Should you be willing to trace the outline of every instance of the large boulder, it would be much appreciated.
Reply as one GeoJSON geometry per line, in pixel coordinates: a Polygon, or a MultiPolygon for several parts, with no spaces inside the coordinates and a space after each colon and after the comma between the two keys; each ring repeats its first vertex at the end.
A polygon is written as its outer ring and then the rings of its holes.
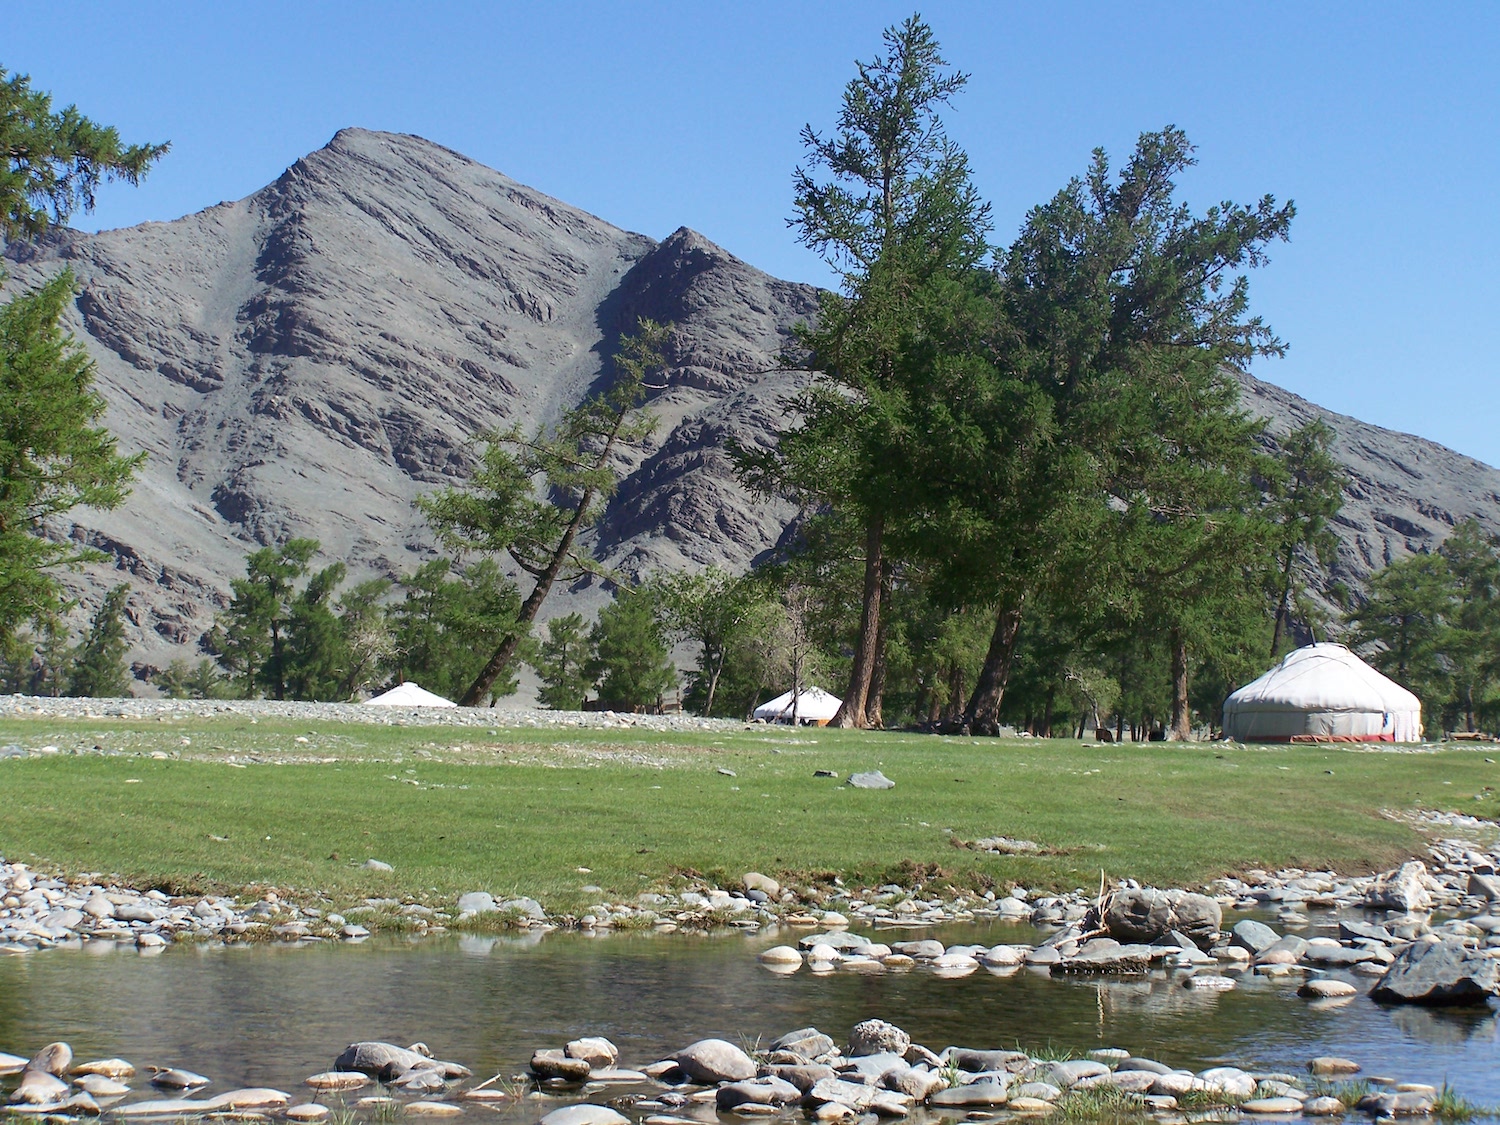
{"type": "Polygon", "coordinates": [[[910,1035],[898,1027],[881,1019],[868,1019],[857,1024],[851,1029],[847,1053],[851,1056],[874,1055],[888,1052],[895,1055],[903,1055],[911,1045],[910,1035]]]}
{"type": "Polygon", "coordinates": [[[1380,1002],[1420,1004],[1430,1006],[1480,1005],[1491,996],[1500,995],[1500,962],[1465,946],[1459,941],[1415,942],[1399,954],[1371,992],[1372,998],[1380,1002]]]}
{"type": "Polygon", "coordinates": [[[1222,921],[1222,910],[1215,900],[1203,895],[1177,890],[1164,891],[1151,888],[1139,888],[1115,892],[1106,901],[1101,922],[1111,937],[1124,943],[1149,943],[1157,941],[1176,929],[1202,947],[1210,945],[1218,934],[1222,921]]]}
{"type": "Polygon", "coordinates": [[[757,1069],[755,1062],[740,1048],[722,1039],[706,1039],[695,1042],[677,1053],[675,1060],[679,1068],[694,1082],[708,1084],[745,1081],[756,1077],[757,1069]]]}
{"type": "Polygon", "coordinates": [[[333,1069],[339,1071],[355,1071],[376,1077],[384,1068],[391,1067],[399,1071],[433,1065],[430,1056],[416,1050],[378,1041],[361,1041],[349,1045],[335,1060],[333,1069]]]}
{"type": "Polygon", "coordinates": [[[1409,914],[1432,910],[1433,903],[1429,887],[1436,885],[1422,862],[1413,860],[1402,865],[1399,869],[1379,877],[1367,893],[1365,902],[1368,907],[1396,910],[1409,914]]]}

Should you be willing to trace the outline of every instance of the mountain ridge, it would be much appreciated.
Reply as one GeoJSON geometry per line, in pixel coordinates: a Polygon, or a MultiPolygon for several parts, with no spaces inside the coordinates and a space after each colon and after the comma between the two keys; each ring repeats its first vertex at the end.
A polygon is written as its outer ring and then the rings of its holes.
{"type": "MultiPolygon", "coordinates": [[[[96,383],[122,450],[150,453],[130,499],[116,512],[76,511],[50,532],[101,547],[111,560],[68,579],[87,612],[123,574],[132,581],[130,641],[144,665],[195,653],[250,549],[296,535],[313,536],[356,577],[409,571],[431,556],[431,537],[411,503],[418,494],[462,479],[474,455],[472,436],[485,428],[549,422],[599,386],[619,338],[643,316],[674,324],[667,387],[650,395],[659,428],[643,446],[618,457],[623,480],[592,537],[608,564],[628,574],[713,564],[738,569],[775,544],[797,512],[786,500],[752,498],[735,478],[723,443],[768,444],[787,422],[782,403],[807,377],[779,365],[793,325],[816,315],[817,289],[773,278],[684,226],[660,241],[624,230],[437,144],[405,135],[346,128],[259,191],[176,220],[90,234],[60,229],[40,245],[7,246],[8,292],[72,266],[81,287],[66,322],[97,363],[96,383]]],[[[1333,576],[1356,586],[1387,560],[1434,545],[1452,524],[1470,516],[1500,533],[1500,472],[1431,442],[1334,414],[1248,374],[1242,378],[1245,409],[1268,418],[1273,436],[1315,416],[1329,420],[1351,479],[1333,576]]],[[[547,612],[593,611],[607,596],[595,580],[557,590],[547,612]]]]}

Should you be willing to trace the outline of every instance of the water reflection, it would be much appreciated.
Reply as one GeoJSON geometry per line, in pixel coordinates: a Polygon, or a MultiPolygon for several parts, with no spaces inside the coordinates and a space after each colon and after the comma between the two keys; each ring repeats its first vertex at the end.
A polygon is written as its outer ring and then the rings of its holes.
{"type": "MultiPolygon", "coordinates": [[[[762,1041],[811,1023],[840,1038],[860,1018],[889,1017],[929,1046],[1058,1048],[1076,1052],[1115,1045],[1195,1068],[1226,1061],[1299,1071],[1315,1054],[1342,1054],[1365,1063],[1366,1072],[1453,1085],[1473,1100],[1500,1104],[1500,1041],[1495,1014],[1381,1008],[1361,996],[1339,1009],[1315,1007],[1296,997],[1294,980],[1249,979],[1228,994],[1187,990],[1175,973],[1134,980],[1056,981],[1033,969],[944,980],[924,972],[773,975],[754,960],[755,951],[788,937],[730,933],[704,936],[620,935],[601,940],[575,935],[462,937],[440,942],[371,941],[355,947],[210,946],[172,949],[150,959],[129,950],[101,954],[97,948],[0,959],[0,1049],[25,1055],[52,1038],[68,1039],[83,1056],[121,1055],[139,1064],[179,1065],[213,1076],[218,1091],[240,1085],[294,1087],[357,1038],[419,1041],[484,1075],[522,1070],[533,1048],[595,1033],[615,1040],[628,1063],[644,1063],[701,1036],[762,1041]]],[[[949,942],[1019,940],[1016,928],[936,933],[949,942]]]]}

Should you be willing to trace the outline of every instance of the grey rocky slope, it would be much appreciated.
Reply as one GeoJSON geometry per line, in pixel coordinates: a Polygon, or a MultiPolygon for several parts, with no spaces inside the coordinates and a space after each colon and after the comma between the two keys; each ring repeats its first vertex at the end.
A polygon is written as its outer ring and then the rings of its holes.
{"type": "MultiPolygon", "coordinates": [[[[314,536],[356,576],[407,571],[430,555],[430,538],[412,506],[414,496],[463,477],[479,428],[552,419],[598,385],[618,337],[642,315],[677,324],[669,383],[650,403],[662,422],[646,447],[621,458],[626,477],[596,535],[606,559],[628,573],[714,564],[740,568],[776,541],[795,512],[785,502],[753,500],[735,481],[722,444],[768,442],[784,422],[781,403],[799,377],[776,366],[792,325],[815,312],[815,290],[768,277],[686,228],[660,242],[624,231],[421,138],[350,129],[254,195],[180,219],[91,235],[61,230],[43,247],[7,250],[12,287],[34,284],[67,264],[82,285],[69,325],[96,359],[109,425],[126,449],[151,455],[126,506],[109,513],[78,511],[58,533],[96,544],[113,558],[76,579],[85,612],[111,583],[130,578],[131,639],[139,659],[155,664],[193,653],[250,549],[294,535],[314,536]]],[[[1268,384],[1246,378],[1247,406],[1281,428],[1320,413],[1339,431],[1338,452],[1353,476],[1336,576],[1355,584],[1390,558],[1438,542],[1450,524],[1471,514],[1500,532],[1500,473],[1439,446],[1331,414],[1268,384]]],[[[559,590],[550,612],[594,608],[605,596],[595,583],[559,590]]]]}
{"type": "MultiPolygon", "coordinates": [[[[794,512],[782,502],[754,502],[735,482],[721,441],[763,442],[780,424],[779,402],[799,377],[775,366],[792,325],[815,311],[815,290],[770,278],[685,228],[660,243],[614,227],[439,146],[408,136],[346,130],[255,195],[171,222],[88,235],[64,230],[41,249],[10,248],[11,286],[31,285],[68,264],[82,285],[70,326],[98,362],[97,385],[110,404],[106,420],[124,448],[151,454],[128,504],[113,513],[81,512],[61,532],[97,545],[115,558],[81,582],[86,606],[125,571],[133,581],[132,640],[156,664],[200,640],[249,549],[294,535],[313,536],[356,575],[408,571],[430,555],[430,537],[411,503],[417,495],[464,476],[472,434],[485,427],[544,422],[580,401],[602,376],[619,335],[644,315],[677,323],[669,385],[650,402],[661,423],[646,448],[623,458],[627,476],[602,528],[607,559],[631,571],[713,564],[741,567],[776,538],[794,512]]],[[[597,587],[559,591],[557,609],[599,601],[597,587]]]]}

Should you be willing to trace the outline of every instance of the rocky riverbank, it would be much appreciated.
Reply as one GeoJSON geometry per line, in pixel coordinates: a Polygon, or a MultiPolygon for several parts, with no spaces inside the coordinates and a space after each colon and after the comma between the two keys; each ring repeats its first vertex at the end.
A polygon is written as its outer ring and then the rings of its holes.
{"type": "Polygon", "coordinates": [[[123,1058],[76,1062],[67,1043],[50,1043],[29,1057],[0,1053],[0,1077],[14,1077],[5,1111],[11,1115],[63,1119],[105,1115],[122,1121],[209,1118],[254,1123],[274,1117],[313,1123],[333,1118],[450,1117],[520,1105],[541,1115],[541,1125],[711,1125],[724,1117],[794,1119],[841,1125],[885,1119],[995,1121],[1056,1114],[1070,1121],[1149,1116],[1164,1125],[1239,1117],[1322,1118],[1358,1111],[1379,1119],[1441,1114],[1452,1120],[1474,1111],[1444,1087],[1390,1076],[1363,1075],[1358,1061],[1317,1057],[1299,1074],[1220,1064],[1194,1073],[1118,1048],[1097,1049],[1080,1058],[1034,1055],[1015,1049],[923,1046],[885,1019],[868,1019],[852,1027],[844,1046],[812,1027],[791,1031],[754,1053],[721,1038],[702,1039],[635,1069],[622,1064],[618,1048],[605,1037],[582,1038],[533,1051],[527,1073],[472,1082],[473,1072],[461,1063],[437,1060],[423,1043],[406,1048],[371,1040],[348,1045],[327,1068],[307,1076],[299,1093],[262,1087],[204,1096],[212,1078],[163,1064],[140,1068],[123,1058]]]}
{"type": "MultiPolygon", "coordinates": [[[[1016,887],[1006,893],[929,892],[922,885],[852,888],[826,883],[785,884],[753,871],[727,890],[698,879],[679,889],[643,891],[627,902],[603,897],[583,914],[554,913],[532,898],[495,896],[479,888],[447,904],[372,897],[336,908],[314,895],[253,888],[236,895],[174,896],[90,874],[67,877],[0,860],[0,952],[20,953],[87,942],[129,943],[146,953],[185,940],[362,941],[378,931],[436,935],[455,930],[674,931],[730,926],[756,932],[781,928],[835,930],[837,958],[805,957],[820,943],[802,938],[796,959],[780,953],[782,972],[804,963],[873,971],[870,964],[900,969],[907,954],[845,929],[911,930],[957,922],[1001,921],[1027,925],[1051,932],[1040,945],[1000,945],[992,956],[1037,965],[1062,965],[1058,972],[1105,972],[1162,960],[1161,941],[1176,947],[1175,960],[1271,974],[1339,966],[1372,973],[1413,941],[1448,937],[1500,955],[1500,845],[1446,837],[1431,844],[1429,862],[1412,861],[1391,872],[1364,877],[1295,870],[1250,872],[1209,885],[1203,893],[1153,890],[1126,879],[1102,901],[1085,890],[1057,896],[1016,887]],[[1224,927],[1224,911],[1274,911],[1279,933],[1258,920],[1224,927]],[[886,952],[845,957],[846,941],[886,952]],[[1309,929],[1337,930],[1337,936],[1298,936],[1309,929]],[[1146,956],[1135,947],[1154,943],[1156,951],[1146,956]],[[1361,920],[1337,921],[1353,910],[1361,920]]],[[[1425,827],[1462,830],[1493,841],[1499,826],[1469,817],[1432,813],[1425,827]]],[[[948,972],[977,968],[984,960],[977,952],[938,964],[947,950],[915,962],[948,972]]]]}

